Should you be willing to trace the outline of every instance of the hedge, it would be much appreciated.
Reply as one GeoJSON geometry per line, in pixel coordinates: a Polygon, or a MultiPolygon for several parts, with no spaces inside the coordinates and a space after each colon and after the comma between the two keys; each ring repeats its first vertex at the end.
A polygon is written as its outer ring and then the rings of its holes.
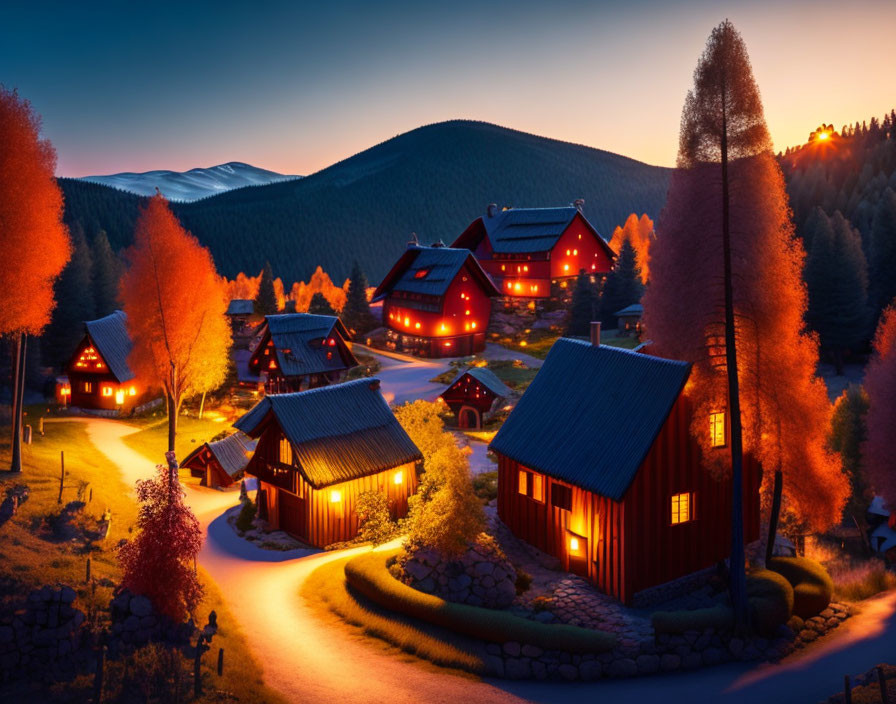
{"type": "Polygon", "coordinates": [[[767,564],[768,569],[778,573],[785,577],[793,587],[794,595],[793,613],[804,619],[810,618],[818,614],[829,606],[833,593],[833,581],[826,569],[818,562],[806,558],[796,557],[773,557],[767,564]]]}
{"type": "Polygon", "coordinates": [[[545,624],[519,617],[507,612],[449,602],[411,588],[393,577],[388,570],[388,563],[400,553],[400,548],[392,551],[372,552],[355,557],[345,564],[345,574],[348,584],[367,598],[382,607],[472,637],[491,642],[516,642],[533,645],[546,650],[557,650],[574,653],[597,653],[611,651],[616,645],[616,636],[604,632],[572,626],[545,624]]]}
{"type": "Polygon", "coordinates": [[[753,625],[757,632],[766,637],[772,637],[779,626],[787,622],[791,617],[794,601],[794,590],[788,581],[779,573],[764,569],[752,571],[747,576],[747,593],[753,625]]]}
{"type": "Polygon", "coordinates": [[[701,631],[708,629],[713,629],[717,631],[727,631],[732,629],[734,624],[733,610],[729,607],[724,605],[716,605],[716,606],[693,610],[661,611],[653,613],[651,619],[653,627],[656,633],[677,634],[692,630],[701,631]]]}

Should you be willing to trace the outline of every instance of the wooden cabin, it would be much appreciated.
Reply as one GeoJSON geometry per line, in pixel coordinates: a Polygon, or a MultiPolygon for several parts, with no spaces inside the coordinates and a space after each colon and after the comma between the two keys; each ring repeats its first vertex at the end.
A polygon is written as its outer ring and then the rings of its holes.
{"type": "MultiPolygon", "coordinates": [[[[516,536],[560,559],[565,569],[585,577],[603,591],[628,604],[641,591],[714,565],[730,555],[731,480],[715,478],[702,464],[701,447],[691,434],[693,406],[684,389],[691,370],[689,364],[561,337],[551,349],[541,369],[489,446],[498,458],[498,514],[516,536]]],[[[746,543],[759,538],[759,466],[750,456],[744,458],[744,531],[746,543]]],[[[701,420],[712,440],[714,452],[729,453],[725,408],[701,420]]]]}
{"type": "Polygon", "coordinates": [[[267,393],[288,393],[335,383],[344,378],[348,370],[359,365],[350,348],[350,335],[340,320],[334,316],[300,313],[267,315],[257,334],[257,345],[249,356],[247,373],[259,377],[267,393]]]}
{"type": "Polygon", "coordinates": [[[268,395],[234,424],[237,428],[258,441],[255,453],[244,471],[259,480],[261,511],[272,527],[283,530],[314,546],[321,547],[355,537],[358,530],[357,499],[362,492],[380,492],[388,497],[393,515],[397,518],[407,515],[408,499],[417,489],[417,463],[422,460],[422,455],[397,420],[380,392],[379,380],[366,378],[296,393],[268,395]]]}
{"type": "Polygon", "coordinates": [[[251,330],[251,322],[254,312],[254,301],[250,299],[232,299],[229,303],[226,313],[231,325],[232,333],[235,336],[244,336],[251,330]]]}
{"type": "Polygon", "coordinates": [[[614,315],[617,319],[617,330],[619,336],[633,336],[640,337],[642,330],[643,306],[639,302],[628,306],[614,313],[614,315]]]}
{"type": "Polygon", "coordinates": [[[495,205],[490,205],[487,214],[473,221],[451,246],[471,250],[484,269],[493,279],[503,295],[511,298],[542,299],[552,296],[552,283],[562,283],[578,275],[580,269],[600,279],[610,272],[616,255],[577,206],[549,208],[515,208],[499,211],[495,205]]]}
{"type": "Polygon", "coordinates": [[[465,429],[481,429],[483,422],[506,403],[512,392],[492,371],[485,367],[470,367],[459,374],[439,397],[445,402],[454,414],[457,420],[458,427],[465,429]]]}
{"type": "Polygon", "coordinates": [[[240,480],[256,446],[256,440],[250,438],[239,431],[220,440],[204,443],[189,454],[180,465],[190,471],[192,476],[201,479],[201,485],[216,488],[226,488],[240,480]]]}
{"type": "Polygon", "coordinates": [[[373,293],[373,302],[383,301],[382,318],[387,330],[387,346],[391,349],[429,357],[464,356],[483,350],[491,312],[491,297],[498,295],[497,288],[469,250],[437,246],[420,246],[412,243],[373,293]]]}
{"type": "Polygon", "coordinates": [[[126,325],[126,314],[120,310],[97,320],[85,322],[85,334],[65,368],[69,383],[67,399],[72,406],[84,409],[117,412],[128,412],[152,398],[147,383],[135,377],[128,364],[128,359],[132,345],[126,325]]]}

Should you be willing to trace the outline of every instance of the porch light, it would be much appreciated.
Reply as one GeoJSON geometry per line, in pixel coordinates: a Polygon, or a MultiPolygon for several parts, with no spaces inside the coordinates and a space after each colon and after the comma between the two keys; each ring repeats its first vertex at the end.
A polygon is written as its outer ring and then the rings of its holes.
{"type": "Polygon", "coordinates": [[[570,537],[569,545],[570,551],[574,553],[579,551],[580,547],[579,541],[577,537],[570,537]]]}
{"type": "Polygon", "coordinates": [[[415,328],[418,329],[422,328],[421,327],[421,323],[420,322],[416,322],[415,324],[415,328]]]}
{"type": "Polygon", "coordinates": [[[570,265],[566,264],[564,266],[564,271],[569,271],[569,266],[570,265]]]}
{"type": "Polygon", "coordinates": [[[401,485],[403,481],[403,472],[399,469],[394,475],[393,480],[394,484],[399,485],[401,485]]]}
{"type": "Polygon", "coordinates": [[[336,504],[341,503],[342,499],[342,494],[340,490],[334,490],[336,489],[330,491],[329,500],[330,498],[330,503],[336,504]]]}

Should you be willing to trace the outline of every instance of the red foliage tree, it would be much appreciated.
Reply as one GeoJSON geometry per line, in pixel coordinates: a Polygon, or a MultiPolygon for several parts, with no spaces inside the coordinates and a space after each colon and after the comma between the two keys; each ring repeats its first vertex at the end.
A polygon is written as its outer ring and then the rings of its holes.
{"type": "Polygon", "coordinates": [[[867,433],[862,454],[874,491],[883,497],[890,510],[896,510],[896,454],[893,450],[893,434],[896,429],[896,299],[884,312],[879,323],[874,342],[874,354],[866,369],[864,385],[869,401],[869,408],[867,416],[867,433]]]}
{"type": "Polygon", "coordinates": [[[151,600],[157,610],[178,623],[196,608],[203,595],[203,589],[193,569],[194,563],[202,544],[199,522],[184,501],[184,492],[177,479],[176,463],[173,468],[158,466],[157,478],[137,481],[137,495],[141,505],[137,521],[138,535],[118,548],[118,557],[123,569],[122,586],[151,600]]]}
{"type": "Polygon", "coordinates": [[[62,221],[63,207],[62,193],[54,177],[56,155],[50,141],[40,139],[40,121],[29,103],[0,85],[0,254],[3,264],[0,274],[0,335],[15,335],[18,339],[13,400],[13,442],[12,471],[20,471],[21,400],[24,384],[25,334],[39,334],[49,321],[55,305],[53,283],[69,259],[70,245],[67,230],[62,221]]]}

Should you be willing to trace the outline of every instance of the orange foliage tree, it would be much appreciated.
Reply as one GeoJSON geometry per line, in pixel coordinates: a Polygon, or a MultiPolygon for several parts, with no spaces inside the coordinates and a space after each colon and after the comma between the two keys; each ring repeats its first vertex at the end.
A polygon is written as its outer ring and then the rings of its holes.
{"type": "Polygon", "coordinates": [[[694,90],[688,94],[682,118],[679,155],[659,225],[661,236],[652,244],[651,283],[644,298],[645,324],[660,354],[694,363],[689,388],[697,407],[691,431],[702,446],[706,463],[720,472],[731,472],[734,479],[732,502],[732,599],[742,619],[744,599],[741,453],[749,452],[763,464],[766,489],[772,472],[783,472],[785,504],[804,527],[820,531],[839,521],[850,487],[836,455],[825,445],[832,412],[824,383],[815,374],[818,357],[817,339],[802,332],[808,297],[801,275],[805,255],[793,232],[783,177],[774,155],[746,49],[738,32],[726,21],[714,29],[696,70],[694,90]],[[729,411],[730,441],[725,452],[713,448],[706,418],[721,408],[729,411]]]}
{"type": "Polygon", "coordinates": [[[70,258],[70,244],[67,230],[62,221],[63,198],[54,176],[56,154],[49,141],[40,139],[40,121],[29,103],[19,98],[17,93],[0,86],[0,253],[3,263],[0,279],[0,335],[16,335],[18,340],[13,398],[13,434],[11,471],[21,471],[21,427],[26,334],[39,334],[49,321],[55,305],[53,283],[70,258]]]}
{"type": "Polygon", "coordinates": [[[226,288],[218,276],[210,252],[179,224],[162,194],[156,194],[139,214],[134,243],[125,256],[130,265],[122,280],[122,301],[133,346],[129,362],[137,375],[160,385],[166,396],[169,427],[168,451],[173,451],[179,411],[185,398],[214,389],[222,383],[227,372],[230,331],[225,313],[227,306],[226,288]]]}
{"type": "Polygon", "coordinates": [[[896,510],[896,455],[893,450],[893,434],[896,427],[896,299],[882,314],[874,340],[874,354],[866,369],[864,385],[869,401],[869,408],[867,416],[867,434],[862,450],[863,461],[875,492],[883,497],[891,511],[896,510]]]}
{"type": "Polygon", "coordinates": [[[628,236],[635,249],[643,283],[647,283],[649,272],[650,250],[651,245],[655,239],[654,223],[645,213],[639,217],[633,212],[628,217],[622,227],[617,226],[614,230],[609,245],[618,255],[621,250],[623,243],[628,236]]]}

